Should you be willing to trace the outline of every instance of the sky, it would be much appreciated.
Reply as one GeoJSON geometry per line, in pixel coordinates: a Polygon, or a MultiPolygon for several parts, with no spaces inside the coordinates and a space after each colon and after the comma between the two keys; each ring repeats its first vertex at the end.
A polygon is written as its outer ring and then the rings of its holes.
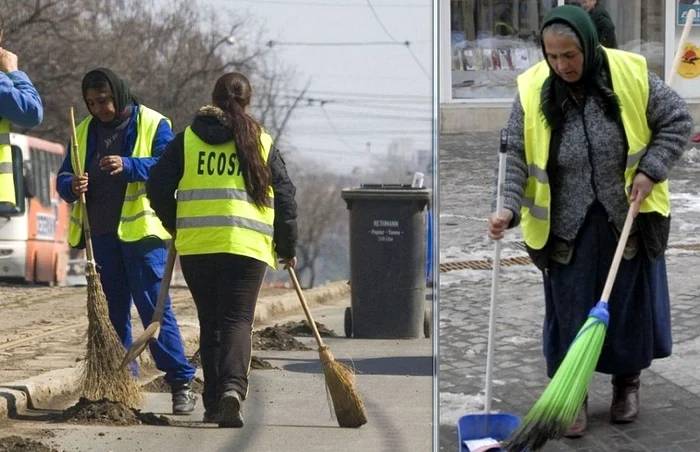
{"type": "Polygon", "coordinates": [[[328,101],[323,106],[306,104],[296,110],[285,131],[279,146],[282,151],[290,149],[336,173],[363,172],[377,165],[377,155],[385,155],[391,140],[410,139],[412,144],[403,148],[407,159],[413,158],[417,150],[431,151],[432,145],[432,0],[199,0],[200,4],[246,12],[265,28],[265,39],[277,42],[272,49],[283,64],[294,67],[297,74],[295,85],[290,87],[290,94],[298,94],[310,79],[310,86],[306,97],[328,101]],[[360,45],[308,45],[312,43],[364,43],[360,45]],[[385,43],[410,41],[411,45],[385,45],[385,43]]]}

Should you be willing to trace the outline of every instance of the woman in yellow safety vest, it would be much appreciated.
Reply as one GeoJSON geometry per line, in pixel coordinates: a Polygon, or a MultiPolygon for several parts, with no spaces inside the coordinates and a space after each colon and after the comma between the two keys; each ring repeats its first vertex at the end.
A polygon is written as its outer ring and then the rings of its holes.
{"type": "MultiPolygon", "coordinates": [[[[518,77],[518,92],[508,124],[507,164],[503,215],[491,214],[487,233],[492,239],[501,240],[506,229],[520,225],[528,251],[536,265],[543,271],[545,302],[543,345],[549,378],[553,376],[590,311],[600,297],[630,204],[634,205],[635,221],[609,302],[610,318],[606,340],[596,371],[612,375],[611,422],[619,423],[632,422],[638,415],[640,374],[655,359],[670,356],[672,344],[668,285],[664,255],[668,240],[670,217],[670,200],[667,181],[670,169],[680,157],[693,125],[689,109],[680,96],[649,70],[643,56],[600,46],[592,19],[583,9],[571,5],[554,8],[544,20],[541,35],[545,59],[518,77]]],[[[587,400],[566,436],[582,436],[587,424],[587,400]]]]}
{"type": "Polygon", "coordinates": [[[153,208],[165,227],[175,236],[175,248],[180,256],[182,271],[197,307],[200,326],[200,348],[204,381],[203,397],[205,408],[204,422],[217,423],[221,427],[243,427],[241,406],[247,395],[251,355],[251,335],[257,298],[268,266],[276,268],[278,259],[286,266],[296,266],[295,250],[297,237],[295,188],[288,176],[281,154],[273,145],[271,136],[247,113],[252,91],[249,81],[241,73],[227,73],[217,80],[212,93],[212,105],[202,107],[189,127],[175,137],[151,172],[147,185],[147,195],[153,208]]]}

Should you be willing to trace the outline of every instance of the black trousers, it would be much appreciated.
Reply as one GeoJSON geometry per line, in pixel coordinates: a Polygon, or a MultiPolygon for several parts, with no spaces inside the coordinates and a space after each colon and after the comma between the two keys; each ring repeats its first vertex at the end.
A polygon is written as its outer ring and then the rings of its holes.
{"type": "Polygon", "coordinates": [[[180,260],[183,274],[196,304],[200,326],[200,350],[204,380],[203,402],[206,410],[217,411],[220,395],[234,389],[245,399],[248,389],[248,379],[252,350],[252,329],[256,304],[267,266],[264,262],[244,256],[223,253],[181,256],[180,260]]]}

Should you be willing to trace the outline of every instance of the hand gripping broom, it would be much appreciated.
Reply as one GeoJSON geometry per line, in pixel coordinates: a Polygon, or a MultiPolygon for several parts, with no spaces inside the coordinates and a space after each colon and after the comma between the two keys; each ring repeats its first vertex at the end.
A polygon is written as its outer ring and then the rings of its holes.
{"type": "Polygon", "coordinates": [[[358,428],[367,423],[367,417],[363,401],[354,386],[354,374],[351,369],[335,360],[328,346],[324,344],[319,333],[308,306],[293,268],[289,267],[288,271],[300,300],[301,304],[318,345],[319,354],[323,367],[326,385],[332,399],[332,403],[339,426],[349,428],[358,428]]]}
{"type": "MultiPolygon", "coordinates": [[[[132,407],[138,406],[142,400],[140,389],[128,370],[119,367],[124,347],[109,319],[108,305],[96,267],[91,239],[91,233],[86,206],[85,194],[81,194],[79,200],[82,213],[82,223],[86,246],[87,309],[88,313],[87,348],[78,383],[81,393],[85,398],[95,401],[105,398],[132,407]]],[[[72,133],[72,156],[75,163],[74,173],[78,175],[82,174],[81,164],[78,149],[74,112],[72,106],[70,110],[72,133]]]]}
{"type": "MultiPolygon", "coordinates": [[[[566,428],[572,424],[581,407],[603,346],[609,318],[608,301],[622,257],[633,221],[633,206],[630,206],[600,301],[589,313],[589,317],[575,338],[558,370],[541,396],[515,432],[509,438],[505,449],[510,452],[533,451],[541,449],[547,441],[561,438],[566,428]]],[[[667,79],[669,86],[673,83],[683,51],[684,45],[695,17],[695,9],[689,10],[672,67],[667,79]]]]}

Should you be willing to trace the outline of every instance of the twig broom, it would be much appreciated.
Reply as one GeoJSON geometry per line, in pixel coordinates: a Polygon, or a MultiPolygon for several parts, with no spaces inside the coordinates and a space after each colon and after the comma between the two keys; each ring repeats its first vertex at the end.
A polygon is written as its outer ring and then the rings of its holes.
{"type": "MultiPolygon", "coordinates": [[[[572,424],[583,403],[603,346],[609,319],[608,301],[622,257],[633,221],[632,206],[630,206],[600,301],[590,312],[587,320],[575,338],[559,368],[546,389],[517,430],[511,435],[505,447],[508,452],[535,451],[541,449],[547,441],[561,438],[566,428],[572,424]]],[[[695,9],[688,12],[672,68],[667,79],[668,86],[672,86],[688,35],[695,16],[695,9]]]]}
{"type": "MultiPolygon", "coordinates": [[[[82,366],[78,384],[82,395],[89,400],[97,401],[104,398],[133,407],[140,405],[142,396],[138,385],[128,369],[120,369],[119,365],[125,350],[123,345],[109,319],[108,305],[96,267],[91,239],[91,233],[86,206],[85,195],[81,193],[79,202],[82,213],[83,232],[85,237],[87,262],[86,266],[88,323],[86,356],[82,366]]],[[[70,110],[72,133],[72,151],[75,164],[74,173],[82,175],[81,162],[79,157],[74,112],[72,106],[70,110]]]]}
{"type": "Polygon", "coordinates": [[[354,385],[354,374],[352,370],[343,364],[335,360],[328,346],[324,344],[309,309],[294,270],[290,266],[288,270],[301,304],[318,345],[319,354],[323,367],[326,385],[331,397],[332,403],[339,426],[347,428],[358,428],[367,423],[367,417],[364,404],[354,385]]]}

